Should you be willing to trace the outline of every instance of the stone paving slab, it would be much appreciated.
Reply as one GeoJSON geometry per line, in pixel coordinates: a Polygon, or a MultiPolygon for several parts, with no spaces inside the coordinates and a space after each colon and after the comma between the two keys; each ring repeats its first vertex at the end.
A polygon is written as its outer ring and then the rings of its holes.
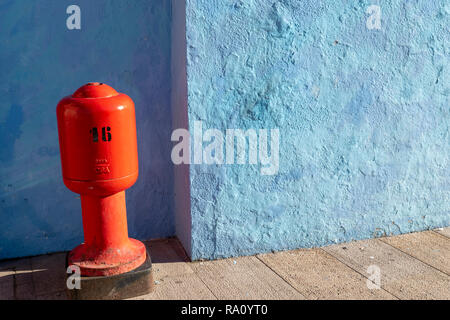
{"type": "Polygon", "coordinates": [[[9,260],[0,262],[0,283],[6,279],[10,278],[14,278],[17,284],[20,284],[28,282],[32,282],[31,271],[31,258],[24,258],[22,259],[9,260]]]}
{"type": "Polygon", "coordinates": [[[54,292],[37,295],[36,300],[67,300],[67,293],[64,291],[60,291],[58,292],[54,292]]]}
{"type": "Polygon", "coordinates": [[[67,253],[56,253],[54,254],[44,255],[31,258],[32,275],[36,297],[44,296],[50,293],[61,292],[65,290],[66,286],[66,257],[67,253]]]}
{"type": "Polygon", "coordinates": [[[0,284],[4,282],[8,282],[13,281],[15,272],[13,269],[0,269],[0,284]]]}
{"type": "Polygon", "coordinates": [[[306,298],[254,256],[245,257],[225,259],[213,261],[195,262],[190,265],[197,274],[218,299],[229,299],[233,300],[242,299],[281,299],[285,300],[290,299],[304,299],[306,298]]]}
{"type": "Polygon", "coordinates": [[[2,281],[0,281],[0,300],[13,300],[15,299],[14,294],[14,282],[12,277],[6,276],[8,278],[2,281]]]}
{"type": "Polygon", "coordinates": [[[260,255],[256,256],[289,283],[308,299],[394,299],[396,298],[384,290],[370,290],[367,286],[367,279],[357,272],[337,260],[332,256],[320,249],[301,249],[297,250],[260,255]]]}
{"type": "Polygon", "coordinates": [[[447,228],[440,228],[433,230],[436,232],[449,238],[450,238],[450,227],[445,227],[447,228]]]}
{"type": "Polygon", "coordinates": [[[22,258],[24,259],[9,260],[0,262],[0,299],[34,299],[34,291],[30,258],[22,258]]]}
{"type": "Polygon", "coordinates": [[[176,239],[160,239],[162,240],[146,241],[145,243],[150,253],[152,264],[154,280],[158,280],[170,276],[178,276],[186,274],[193,274],[194,272],[187,262],[189,262],[189,259],[179,243],[176,239]]]}
{"type": "Polygon", "coordinates": [[[153,272],[153,278],[155,282],[155,287],[152,293],[132,299],[133,300],[143,300],[166,299],[175,300],[182,299],[205,300],[217,299],[203,282],[194,272],[188,263],[189,259],[185,253],[184,250],[176,239],[163,239],[161,240],[147,241],[145,243],[151,255],[153,272]]]}
{"type": "Polygon", "coordinates": [[[25,283],[16,285],[14,291],[14,295],[16,300],[34,300],[36,297],[33,282],[27,282],[25,283]]]}
{"type": "Polygon", "coordinates": [[[350,243],[329,246],[322,249],[334,256],[340,261],[362,274],[368,275],[368,266],[376,266],[380,268],[381,282],[381,287],[392,294],[401,299],[450,299],[450,279],[448,275],[395,248],[382,241],[375,239],[370,240],[358,241],[350,243]]]}
{"type": "Polygon", "coordinates": [[[406,234],[392,237],[380,238],[380,240],[392,246],[397,248],[415,258],[449,275],[450,273],[450,241],[443,241],[442,236],[433,231],[427,231],[423,232],[406,234]]]}
{"type": "Polygon", "coordinates": [[[155,281],[155,288],[153,292],[149,294],[135,298],[129,300],[157,300],[161,299],[174,300],[215,300],[216,298],[197,275],[193,274],[185,274],[181,276],[167,276],[155,281]]]}

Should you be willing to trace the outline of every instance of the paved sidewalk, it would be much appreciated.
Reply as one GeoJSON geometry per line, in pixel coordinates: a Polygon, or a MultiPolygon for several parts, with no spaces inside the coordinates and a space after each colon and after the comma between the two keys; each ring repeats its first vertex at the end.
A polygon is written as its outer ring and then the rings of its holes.
{"type": "MultiPolygon", "coordinates": [[[[450,300],[450,226],[443,229],[414,233],[391,237],[359,241],[313,249],[303,249],[212,261],[190,262],[176,239],[153,240],[146,243],[152,255],[155,285],[154,293],[133,299],[445,299],[450,300]],[[375,289],[376,273],[380,271],[381,288],[375,289]]],[[[0,262],[0,299],[65,299],[65,252],[47,255],[0,262]]]]}

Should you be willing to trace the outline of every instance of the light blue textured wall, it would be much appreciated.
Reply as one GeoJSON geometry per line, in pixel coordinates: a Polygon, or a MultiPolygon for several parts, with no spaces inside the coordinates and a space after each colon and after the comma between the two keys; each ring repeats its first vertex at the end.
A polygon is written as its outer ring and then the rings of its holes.
{"type": "Polygon", "coordinates": [[[412,0],[408,1],[234,0],[186,0],[188,111],[190,128],[196,120],[202,120],[205,128],[280,128],[281,137],[279,174],[272,176],[261,176],[258,166],[226,166],[192,165],[190,169],[192,232],[192,259],[212,258],[249,254],[270,250],[317,246],[331,243],[421,230],[450,224],[449,108],[449,22],[450,6],[447,1],[412,0]],[[366,29],[366,8],[373,4],[381,6],[382,30],[366,29]]]}
{"type": "Polygon", "coordinates": [[[139,181],[127,192],[128,219],[130,235],[142,239],[170,236],[175,232],[173,210],[173,169],[170,160],[171,113],[170,108],[170,42],[171,6],[169,0],[78,0],[74,1],[58,0],[22,1],[0,0],[0,259],[71,249],[83,240],[79,198],[62,184],[56,118],[56,105],[63,96],[71,94],[81,85],[90,81],[104,82],[131,96],[136,105],[140,169],[139,181]],[[81,30],[67,30],[66,25],[66,9],[71,3],[81,7],[81,30]]]}

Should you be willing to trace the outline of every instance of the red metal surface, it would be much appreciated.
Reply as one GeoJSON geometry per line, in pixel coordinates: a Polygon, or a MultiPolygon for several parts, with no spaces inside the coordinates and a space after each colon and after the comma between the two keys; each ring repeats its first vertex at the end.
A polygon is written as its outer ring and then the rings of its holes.
{"type": "Polygon", "coordinates": [[[124,190],[132,186],[138,178],[138,162],[134,102],[126,95],[118,92],[108,85],[97,83],[90,83],[78,89],[72,96],[64,97],[57,106],[58,127],[64,185],[74,192],[81,194],[82,211],[84,235],[84,242],[69,253],[69,264],[79,266],[83,276],[99,276],[119,274],[130,271],[140,266],[146,259],[146,250],[144,244],[128,237],[124,190]]]}

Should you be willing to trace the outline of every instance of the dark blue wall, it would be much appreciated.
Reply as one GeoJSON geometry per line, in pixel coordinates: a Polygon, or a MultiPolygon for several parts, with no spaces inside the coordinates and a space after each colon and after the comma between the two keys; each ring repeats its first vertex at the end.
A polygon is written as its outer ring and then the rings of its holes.
{"type": "Polygon", "coordinates": [[[128,218],[130,235],[142,239],[174,235],[173,200],[173,170],[170,158],[171,115],[170,110],[170,33],[171,11],[170,1],[158,0],[106,0],[86,1],[45,0],[35,1],[0,0],[0,259],[71,249],[83,240],[79,197],[63,186],[61,174],[55,108],[60,98],[71,93],[84,83],[91,81],[104,82],[129,95],[136,103],[140,169],[140,176],[137,183],[127,193],[128,218]],[[66,26],[66,9],[71,3],[81,7],[81,30],[68,30],[66,26]]]}

